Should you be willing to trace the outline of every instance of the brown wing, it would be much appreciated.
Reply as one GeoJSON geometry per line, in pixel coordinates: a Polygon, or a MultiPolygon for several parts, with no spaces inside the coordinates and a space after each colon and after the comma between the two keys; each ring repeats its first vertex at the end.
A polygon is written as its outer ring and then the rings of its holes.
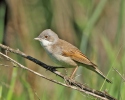
{"type": "Polygon", "coordinates": [[[68,56],[69,57],[75,61],[80,62],[78,63],[82,63],[88,65],[93,65],[89,59],[82,53],[78,50],[74,51],[75,50],[71,50],[67,52],[68,51],[64,50],[63,53],[64,56],[68,56]]]}
{"type": "Polygon", "coordinates": [[[106,79],[106,81],[111,83],[111,81],[105,77],[105,75],[98,69],[96,65],[91,62],[79,49],[67,42],[63,40],[60,40],[61,45],[62,44],[66,44],[67,45],[63,45],[61,46],[62,50],[62,55],[68,57],[69,57],[75,61],[83,64],[87,65],[89,66],[84,66],[87,68],[95,72],[101,76],[102,78],[106,79]],[[71,48],[68,48],[69,47],[71,48]]]}
{"type": "Polygon", "coordinates": [[[93,67],[97,66],[91,62],[80,50],[71,44],[63,40],[60,41],[64,44],[65,44],[67,45],[63,45],[61,46],[62,50],[62,55],[68,57],[69,57],[75,61],[81,63],[88,65],[92,65],[93,67]],[[67,46],[67,47],[66,48],[66,46],[67,46]],[[69,47],[71,48],[68,48],[69,47]]]}

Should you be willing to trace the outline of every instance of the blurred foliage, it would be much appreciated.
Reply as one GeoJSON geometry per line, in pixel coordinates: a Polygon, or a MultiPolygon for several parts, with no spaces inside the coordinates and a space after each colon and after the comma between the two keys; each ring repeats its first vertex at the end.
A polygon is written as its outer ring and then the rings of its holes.
{"type": "MultiPolygon", "coordinates": [[[[43,30],[49,28],[56,32],[59,36],[61,38],[73,44],[82,50],[82,52],[86,54],[86,56],[98,65],[100,70],[112,80],[114,84],[108,84],[96,74],[82,67],[79,68],[77,75],[81,75],[75,79],[87,85],[90,87],[99,90],[108,92],[111,95],[119,100],[125,100],[125,84],[122,79],[116,71],[114,71],[112,67],[116,68],[124,77],[125,71],[125,47],[124,43],[125,37],[125,0],[71,0],[6,0],[6,5],[0,0],[0,37],[0,42],[10,46],[13,48],[17,48],[29,55],[33,56],[39,59],[47,64],[56,65],[50,59],[38,42],[34,40],[43,30]],[[7,18],[7,22],[5,26],[5,16],[7,18]]],[[[49,100],[51,97],[51,100],[79,100],[83,99],[88,100],[93,100],[94,98],[90,96],[71,90],[47,81],[43,79],[21,69],[17,69],[12,67],[13,65],[7,61],[4,61],[0,56],[0,64],[6,64],[10,67],[0,66],[0,100],[37,100],[39,96],[40,100],[49,100]]],[[[54,75],[50,72],[46,71],[38,66],[16,55],[8,53],[8,54],[22,64],[49,77],[63,82],[64,81],[54,75]]],[[[71,69],[67,69],[69,76],[71,69]]],[[[63,70],[60,70],[63,74],[67,73],[63,70]]]]}

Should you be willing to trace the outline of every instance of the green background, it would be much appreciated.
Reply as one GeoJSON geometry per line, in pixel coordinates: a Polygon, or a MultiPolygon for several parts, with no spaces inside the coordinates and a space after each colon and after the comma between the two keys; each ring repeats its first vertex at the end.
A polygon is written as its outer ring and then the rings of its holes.
{"type": "MultiPolygon", "coordinates": [[[[6,27],[4,23],[6,7],[4,4],[0,4],[0,42],[5,44],[15,49],[19,49],[25,53],[34,57],[49,65],[55,65],[48,56],[42,47],[41,47],[39,42],[34,40],[44,29],[50,28],[58,34],[60,38],[65,40],[69,42],[77,47],[93,62],[98,65],[99,69],[113,82],[113,84],[105,83],[103,79],[96,74],[82,67],[78,68],[76,80],[94,89],[104,91],[111,95],[119,100],[125,100],[125,82],[121,77],[113,68],[117,69],[121,75],[125,78],[124,73],[125,75],[125,14],[125,0],[63,0],[7,0],[7,23],[6,27]]],[[[90,96],[76,91],[68,88],[66,88],[50,82],[20,68],[13,68],[13,64],[8,61],[4,59],[0,58],[0,98],[2,100],[39,100],[38,97],[42,100],[92,100],[95,98],[90,96]],[[5,66],[1,65],[2,64],[10,66],[5,66]]],[[[21,57],[14,54],[8,53],[8,55],[20,63],[50,78],[55,79],[59,81],[64,82],[63,80],[35,64],[21,57]]],[[[73,69],[66,69],[69,76],[72,70],[73,69]]],[[[66,74],[65,70],[61,69],[60,71],[64,74],[66,74]]]]}

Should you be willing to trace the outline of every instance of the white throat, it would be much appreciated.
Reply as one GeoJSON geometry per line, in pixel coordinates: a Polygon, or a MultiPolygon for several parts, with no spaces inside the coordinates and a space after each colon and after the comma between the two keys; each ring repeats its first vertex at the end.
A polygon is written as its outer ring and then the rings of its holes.
{"type": "Polygon", "coordinates": [[[40,44],[43,46],[48,46],[52,44],[53,43],[44,39],[43,38],[41,42],[40,40],[40,44]]]}

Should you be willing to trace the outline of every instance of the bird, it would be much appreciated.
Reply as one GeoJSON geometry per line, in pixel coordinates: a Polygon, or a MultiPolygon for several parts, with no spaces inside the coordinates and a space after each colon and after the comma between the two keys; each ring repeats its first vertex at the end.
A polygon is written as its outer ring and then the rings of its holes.
{"type": "Polygon", "coordinates": [[[42,31],[38,37],[34,38],[36,40],[40,41],[41,46],[42,46],[50,57],[51,58],[58,64],[64,66],[74,68],[74,69],[70,77],[70,79],[74,79],[73,78],[76,72],[80,65],[83,65],[81,66],[85,67],[90,70],[98,74],[99,75],[108,82],[111,83],[111,81],[107,78],[106,77],[98,68],[96,64],[95,64],[91,61],[76,47],[70,43],[62,39],[60,39],[56,33],[50,29],[45,29],[47,30],[42,31]]]}

